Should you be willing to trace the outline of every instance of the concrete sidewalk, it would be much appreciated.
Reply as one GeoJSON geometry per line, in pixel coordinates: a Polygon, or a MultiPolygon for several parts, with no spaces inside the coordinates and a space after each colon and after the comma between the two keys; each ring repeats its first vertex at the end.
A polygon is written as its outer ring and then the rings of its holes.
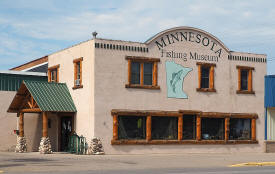
{"type": "Polygon", "coordinates": [[[33,172],[66,171],[77,171],[100,170],[114,170],[145,169],[186,168],[200,168],[227,167],[234,164],[253,162],[275,162],[275,154],[271,153],[251,153],[217,154],[157,154],[135,155],[103,155],[99,156],[91,155],[80,155],[56,153],[46,155],[42,155],[36,152],[19,154],[11,152],[0,152],[0,171],[9,172],[33,172]]]}

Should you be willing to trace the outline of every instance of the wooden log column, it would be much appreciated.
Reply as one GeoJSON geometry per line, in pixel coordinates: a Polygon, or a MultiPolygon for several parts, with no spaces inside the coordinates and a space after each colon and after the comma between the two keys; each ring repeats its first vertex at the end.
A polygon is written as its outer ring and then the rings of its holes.
{"type": "Polygon", "coordinates": [[[251,133],[251,137],[252,141],[256,141],[256,119],[255,118],[251,120],[251,130],[252,128],[251,133]]]}
{"type": "Polygon", "coordinates": [[[197,124],[196,127],[197,125],[197,133],[196,138],[199,142],[201,139],[201,117],[197,116],[196,120],[197,124]]]}
{"type": "Polygon", "coordinates": [[[20,112],[19,115],[19,137],[24,137],[24,113],[20,112]]]}
{"type": "Polygon", "coordinates": [[[43,116],[42,120],[43,122],[42,137],[48,137],[48,113],[46,112],[42,112],[42,118],[43,116]]]}
{"type": "Polygon", "coordinates": [[[113,140],[118,140],[118,117],[119,116],[115,115],[113,117],[113,140]]]}
{"type": "Polygon", "coordinates": [[[146,140],[149,141],[151,140],[151,119],[152,121],[151,116],[147,116],[146,125],[146,140]]]}
{"type": "Polygon", "coordinates": [[[182,140],[183,136],[183,116],[179,116],[178,119],[178,140],[182,140]]]}
{"type": "Polygon", "coordinates": [[[230,119],[231,118],[226,117],[228,118],[225,118],[225,141],[227,142],[229,138],[229,130],[230,132],[229,128],[229,125],[230,121],[229,123],[230,119]]]}

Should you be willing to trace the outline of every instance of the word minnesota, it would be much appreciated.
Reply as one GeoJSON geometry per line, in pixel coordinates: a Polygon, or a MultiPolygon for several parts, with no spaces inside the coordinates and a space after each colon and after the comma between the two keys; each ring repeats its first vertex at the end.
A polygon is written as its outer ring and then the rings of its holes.
{"type": "Polygon", "coordinates": [[[155,44],[158,46],[159,50],[160,50],[167,46],[176,42],[184,42],[182,41],[192,42],[203,45],[205,47],[207,47],[212,51],[219,57],[220,57],[222,52],[222,48],[218,46],[218,44],[214,41],[205,36],[201,35],[200,33],[188,32],[174,32],[176,33],[171,33],[164,36],[159,39],[160,40],[155,41],[155,44]]]}

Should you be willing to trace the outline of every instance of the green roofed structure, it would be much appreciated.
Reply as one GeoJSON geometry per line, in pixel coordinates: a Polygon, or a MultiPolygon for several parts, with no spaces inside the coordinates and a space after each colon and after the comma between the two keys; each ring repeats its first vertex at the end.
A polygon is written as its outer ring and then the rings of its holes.
{"type": "Polygon", "coordinates": [[[40,153],[47,154],[52,152],[50,140],[48,134],[49,122],[48,115],[54,115],[58,117],[66,115],[73,115],[77,111],[72,98],[69,92],[67,85],[64,83],[52,83],[40,81],[23,81],[23,82],[18,90],[9,107],[7,112],[13,113],[17,113],[19,117],[19,136],[17,141],[17,145],[15,149],[16,152],[24,152],[27,150],[26,145],[26,139],[24,136],[24,113],[39,113],[38,116],[42,115],[42,137],[39,148],[40,153]]]}
{"type": "Polygon", "coordinates": [[[24,94],[25,94],[27,90],[33,98],[41,112],[75,112],[77,111],[72,98],[69,92],[67,85],[64,83],[52,83],[40,81],[23,81],[23,82],[17,93],[10,106],[8,110],[8,112],[20,112],[20,109],[24,103],[23,101],[25,98],[24,94]]]}

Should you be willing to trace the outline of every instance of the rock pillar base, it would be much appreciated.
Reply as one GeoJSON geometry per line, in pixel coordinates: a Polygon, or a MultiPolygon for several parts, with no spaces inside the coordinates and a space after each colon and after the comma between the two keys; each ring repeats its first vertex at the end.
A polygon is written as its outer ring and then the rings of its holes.
{"type": "Polygon", "coordinates": [[[39,151],[41,154],[51,154],[52,152],[51,144],[50,141],[49,137],[42,137],[40,142],[39,151]]]}
{"type": "Polygon", "coordinates": [[[23,153],[27,152],[27,148],[26,139],[25,137],[17,137],[17,144],[15,148],[15,152],[18,153],[23,153]]]}
{"type": "Polygon", "coordinates": [[[96,138],[96,137],[92,139],[90,145],[88,149],[88,155],[101,155],[105,154],[104,151],[101,140],[99,139],[101,138],[96,138]]]}

